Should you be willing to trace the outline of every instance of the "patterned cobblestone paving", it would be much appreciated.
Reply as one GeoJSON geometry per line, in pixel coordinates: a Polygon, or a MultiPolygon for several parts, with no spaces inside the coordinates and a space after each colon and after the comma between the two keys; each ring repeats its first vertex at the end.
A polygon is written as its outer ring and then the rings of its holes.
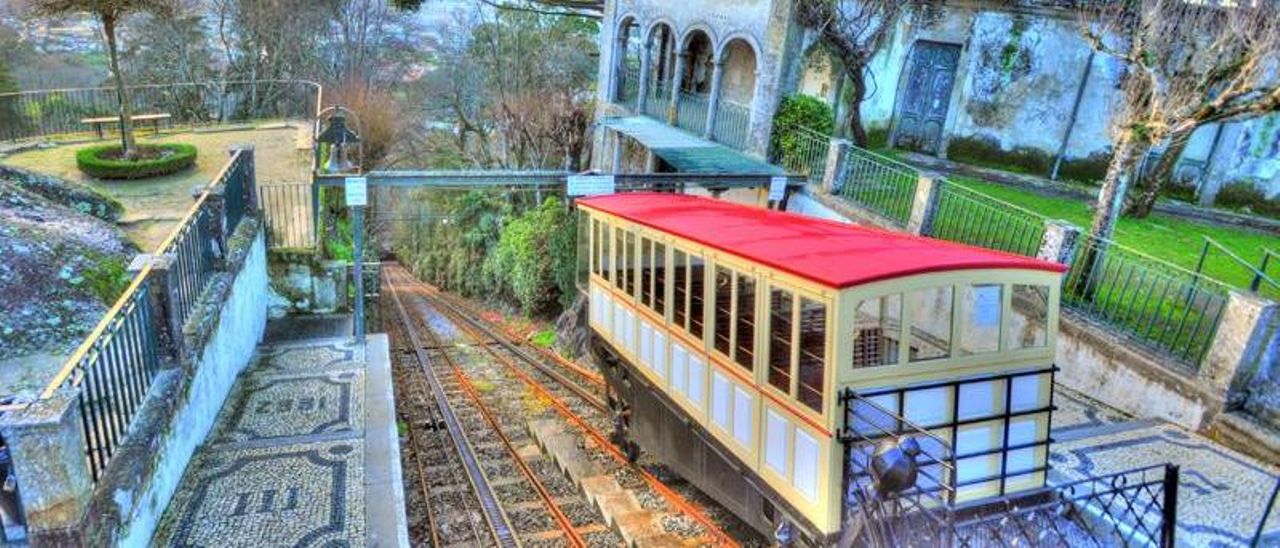
{"type": "Polygon", "coordinates": [[[166,511],[153,546],[298,546],[353,547],[366,545],[366,466],[387,466],[383,463],[366,463],[366,370],[351,343],[331,340],[320,343],[282,345],[262,348],[226,402],[211,436],[188,466],[180,486],[166,511]]]}
{"type": "MultiPolygon", "coordinates": [[[[1160,421],[1136,421],[1077,394],[1059,388],[1056,399],[1059,408],[1054,417],[1054,436],[1058,439],[1053,446],[1051,461],[1054,471],[1050,481],[1062,482],[1170,462],[1181,466],[1179,493],[1177,541],[1180,546],[1238,546],[1247,545],[1263,512],[1266,501],[1277,479],[1276,463],[1265,464],[1226,448],[1206,438],[1160,421]]],[[[1280,515],[1272,514],[1266,529],[1268,535],[1280,535],[1280,515]]]]}

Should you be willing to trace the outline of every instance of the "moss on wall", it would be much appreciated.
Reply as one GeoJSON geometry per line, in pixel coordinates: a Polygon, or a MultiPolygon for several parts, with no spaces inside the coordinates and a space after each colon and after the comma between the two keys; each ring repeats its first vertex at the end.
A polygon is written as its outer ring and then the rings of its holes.
{"type": "Polygon", "coordinates": [[[1091,184],[1095,184],[1104,179],[1111,159],[1111,153],[1104,151],[1097,151],[1084,158],[1064,158],[1058,170],[1059,179],[1076,181],[1091,184]]]}
{"type": "Polygon", "coordinates": [[[1011,150],[1004,150],[996,140],[977,136],[971,137],[955,137],[950,140],[947,149],[947,157],[952,160],[969,164],[1019,173],[1047,176],[1052,168],[1053,156],[1040,150],[1029,147],[1016,147],[1011,150]]]}

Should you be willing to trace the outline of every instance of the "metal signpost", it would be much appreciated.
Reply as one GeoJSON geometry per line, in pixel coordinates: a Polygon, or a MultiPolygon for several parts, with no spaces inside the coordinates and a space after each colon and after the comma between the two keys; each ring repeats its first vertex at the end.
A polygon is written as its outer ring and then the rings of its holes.
{"type": "Polygon", "coordinates": [[[364,233],[363,213],[367,203],[367,177],[346,177],[344,188],[346,205],[350,208],[352,216],[354,276],[355,288],[354,329],[357,345],[363,349],[366,340],[363,268],[363,257],[364,233]]]}

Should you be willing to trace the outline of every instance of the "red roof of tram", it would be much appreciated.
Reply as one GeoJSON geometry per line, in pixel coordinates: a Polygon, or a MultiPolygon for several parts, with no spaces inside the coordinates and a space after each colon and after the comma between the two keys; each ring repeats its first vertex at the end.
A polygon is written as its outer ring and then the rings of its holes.
{"type": "Polygon", "coordinates": [[[1025,269],[1056,272],[1065,272],[1065,266],[1032,258],[955,243],[734,203],[705,197],[664,193],[625,193],[577,199],[578,204],[688,239],[831,287],[840,288],[897,277],[934,272],[974,269],[1025,269]]]}

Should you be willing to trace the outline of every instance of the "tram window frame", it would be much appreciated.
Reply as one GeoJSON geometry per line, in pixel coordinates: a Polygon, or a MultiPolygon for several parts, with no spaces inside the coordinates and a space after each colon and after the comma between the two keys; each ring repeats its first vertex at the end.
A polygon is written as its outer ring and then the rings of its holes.
{"type": "Polygon", "coordinates": [[[1053,297],[1050,285],[1030,282],[1009,284],[1009,307],[1004,320],[1007,324],[1005,337],[1005,349],[1012,350],[1041,349],[1048,346],[1050,336],[1050,308],[1053,297]],[[1028,316],[1023,300],[1034,297],[1033,305],[1043,306],[1035,317],[1028,316]],[[1025,332],[1033,320],[1039,330],[1029,342],[1025,332]],[[1022,329],[1015,329],[1015,321],[1019,317],[1023,323],[1022,329]]]}
{"type": "Polygon", "coordinates": [[[956,358],[961,357],[999,352],[1001,348],[1003,326],[1005,321],[1004,296],[1006,283],[987,283],[963,284],[957,286],[956,309],[953,324],[957,334],[952,346],[956,358]]]}
{"type": "Polygon", "coordinates": [[[673,318],[672,323],[681,329],[687,331],[688,324],[689,283],[688,252],[682,249],[673,247],[672,273],[673,283],[673,318]]]}
{"type": "Polygon", "coordinates": [[[666,288],[667,260],[666,255],[668,246],[664,243],[657,240],[652,240],[653,250],[654,272],[652,277],[653,281],[653,287],[652,291],[654,302],[653,310],[660,316],[666,318],[666,288]]]}
{"type": "Polygon", "coordinates": [[[758,282],[753,275],[735,272],[733,299],[734,303],[732,339],[733,361],[750,373],[754,371],[756,320],[756,303],[758,282]]]}
{"type": "Polygon", "coordinates": [[[735,272],[724,265],[716,264],[713,290],[714,294],[713,330],[713,349],[728,358],[733,348],[733,319],[735,315],[735,272]]]}
{"type": "Polygon", "coordinates": [[[827,371],[826,364],[828,357],[827,340],[831,324],[829,307],[826,302],[800,295],[793,321],[797,324],[795,330],[795,363],[793,371],[794,397],[800,403],[819,413],[823,411],[826,398],[825,390],[827,371]],[[806,364],[812,367],[816,364],[818,382],[815,390],[814,385],[804,383],[806,364]],[[816,310],[815,316],[819,322],[815,329],[806,325],[806,305],[812,305],[816,310]],[[816,403],[806,398],[805,388],[816,395],[816,403]],[[816,352],[805,347],[816,347],[816,352]]]}
{"type": "Polygon", "coordinates": [[[624,252],[626,259],[622,266],[625,270],[625,285],[624,292],[634,300],[637,299],[637,273],[638,265],[636,232],[633,230],[626,230],[624,238],[624,252]]]}
{"type": "Polygon", "coordinates": [[[607,282],[611,282],[614,277],[612,273],[613,263],[611,240],[612,236],[612,226],[607,222],[602,221],[601,232],[601,277],[607,282]]]}
{"type": "Polygon", "coordinates": [[[767,330],[768,336],[767,341],[766,384],[788,395],[792,394],[792,387],[794,356],[795,322],[794,324],[796,296],[794,291],[771,285],[767,330]],[[785,318],[785,338],[778,337],[780,329],[775,328],[776,322],[785,318]],[[785,370],[776,366],[782,357],[785,357],[785,370]],[[775,383],[775,372],[778,376],[775,383]],[[785,316],[781,315],[785,309],[785,316]],[[785,349],[778,348],[785,345],[785,349]]]}
{"type": "Polygon", "coordinates": [[[853,370],[900,365],[900,345],[903,338],[903,292],[894,292],[887,294],[865,297],[854,306],[854,322],[852,338],[851,366],[853,370]],[[876,338],[876,340],[862,340],[863,335],[876,338]],[[864,313],[864,307],[873,307],[867,309],[864,313]],[[863,316],[869,321],[863,322],[863,316]]]}
{"type": "Polygon", "coordinates": [[[600,248],[601,244],[600,237],[600,228],[601,224],[599,219],[591,218],[590,222],[591,224],[591,272],[597,275],[601,275],[601,253],[600,248]]]}
{"type": "Polygon", "coordinates": [[[708,286],[707,280],[708,276],[707,262],[705,258],[690,253],[689,266],[690,275],[689,296],[689,332],[697,341],[705,341],[705,302],[708,286]]]}
{"type": "Polygon", "coordinates": [[[908,346],[907,362],[912,363],[945,360],[955,357],[954,326],[955,328],[956,293],[955,286],[950,284],[922,287],[906,291],[904,297],[904,313],[910,319],[906,334],[908,346]],[[922,325],[925,318],[936,322],[945,318],[946,324],[926,330],[922,325]],[[940,312],[945,305],[945,314],[940,312]],[[926,349],[934,352],[923,353],[926,349]],[[928,340],[922,335],[926,335],[932,340],[928,340]],[[926,343],[933,348],[925,348],[926,343]]]}
{"type": "Polygon", "coordinates": [[[653,304],[652,279],[654,275],[652,264],[653,257],[652,248],[652,240],[645,236],[641,236],[639,240],[639,266],[640,274],[639,293],[641,304],[652,309],[653,304]]]}

